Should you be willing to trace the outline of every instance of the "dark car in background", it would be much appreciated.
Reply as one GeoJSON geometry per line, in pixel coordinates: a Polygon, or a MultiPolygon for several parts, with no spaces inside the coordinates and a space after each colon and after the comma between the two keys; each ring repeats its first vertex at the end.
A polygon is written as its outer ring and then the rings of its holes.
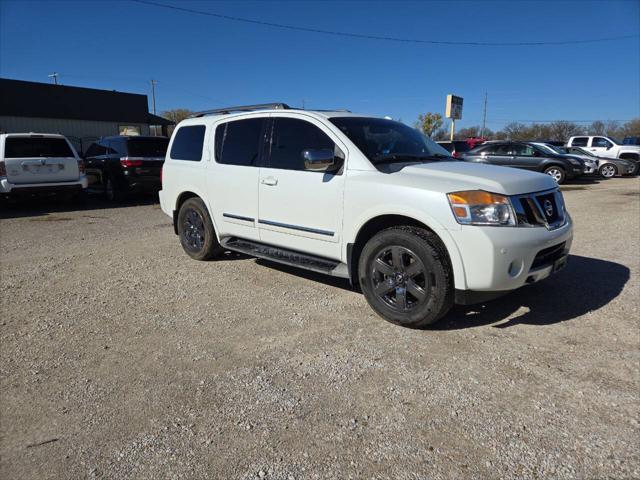
{"type": "Polygon", "coordinates": [[[638,136],[628,136],[630,137],[625,137],[622,142],[623,145],[640,145],[640,137],[638,136]]]}
{"type": "Polygon", "coordinates": [[[155,192],[161,189],[161,172],[169,141],[167,137],[137,136],[114,136],[102,138],[90,145],[84,156],[90,187],[97,187],[102,190],[109,201],[118,201],[124,199],[129,193],[140,192],[155,192]]]}
{"type": "Polygon", "coordinates": [[[456,140],[452,141],[438,141],[437,143],[442,147],[451,153],[454,158],[460,158],[462,154],[470,150],[471,148],[467,141],[463,140],[456,140]]]}
{"type": "Polygon", "coordinates": [[[533,144],[526,142],[495,141],[485,143],[463,154],[462,159],[466,161],[526,169],[547,174],[553,177],[559,185],[567,179],[576,178],[584,173],[584,162],[579,158],[566,155],[554,154],[544,150],[533,144]]]}

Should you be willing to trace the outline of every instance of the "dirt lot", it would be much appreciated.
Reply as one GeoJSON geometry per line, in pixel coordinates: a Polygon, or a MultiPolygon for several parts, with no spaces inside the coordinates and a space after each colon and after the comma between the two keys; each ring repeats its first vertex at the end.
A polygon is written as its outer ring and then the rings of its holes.
{"type": "Polygon", "coordinates": [[[113,208],[92,199],[83,210],[62,205],[9,207],[2,212],[0,268],[1,478],[264,478],[291,479],[388,478],[392,479],[489,478],[640,478],[639,317],[640,179],[634,178],[565,187],[565,196],[577,227],[569,266],[554,278],[480,307],[458,308],[432,330],[418,331],[392,326],[372,314],[363,297],[341,281],[233,255],[219,262],[193,262],[183,253],[167,218],[152,200],[113,208]]]}

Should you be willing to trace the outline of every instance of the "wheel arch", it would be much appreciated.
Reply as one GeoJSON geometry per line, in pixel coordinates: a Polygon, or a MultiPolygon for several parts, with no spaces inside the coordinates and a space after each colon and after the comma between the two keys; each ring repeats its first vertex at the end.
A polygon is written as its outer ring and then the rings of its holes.
{"type": "MultiPolygon", "coordinates": [[[[191,188],[187,188],[180,193],[176,198],[175,204],[172,213],[174,232],[177,236],[178,232],[177,225],[177,219],[180,209],[184,202],[191,198],[198,198],[202,200],[205,205],[207,209],[212,222],[214,222],[210,209],[207,204],[204,197],[199,193],[197,189],[191,188]]],[[[214,228],[217,233],[217,230],[214,223],[214,228]]]]}
{"type": "Polygon", "coordinates": [[[450,234],[443,228],[433,228],[426,222],[413,216],[402,214],[387,213],[377,215],[369,219],[359,227],[354,237],[347,243],[346,250],[346,257],[350,281],[354,286],[358,284],[358,265],[361,254],[365,244],[377,233],[385,229],[397,226],[412,226],[424,229],[429,231],[436,235],[442,242],[449,257],[453,272],[455,288],[460,289],[464,289],[466,284],[463,265],[461,259],[458,249],[450,234]]]}

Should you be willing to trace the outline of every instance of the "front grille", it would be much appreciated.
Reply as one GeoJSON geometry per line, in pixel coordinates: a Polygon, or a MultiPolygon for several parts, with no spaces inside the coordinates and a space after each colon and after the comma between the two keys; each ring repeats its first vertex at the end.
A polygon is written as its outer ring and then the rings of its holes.
{"type": "Polygon", "coordinates": [[[564,254],[565,246],[566,241],[562,243],[542,250],[536,255],[532,264],[531,269],[535,269],[553,264],[557,260],[561,258],[564,254]]]}
{"type": "Polygon", "coordinates": [[[519,226],[545,226],[549,229],[555,229],[565,224],[566,220],[566,214],[563,200],[559,190],[529,194],[528,195],[512,197],[512,204],[516,213],[517,222],[519,226]]]}

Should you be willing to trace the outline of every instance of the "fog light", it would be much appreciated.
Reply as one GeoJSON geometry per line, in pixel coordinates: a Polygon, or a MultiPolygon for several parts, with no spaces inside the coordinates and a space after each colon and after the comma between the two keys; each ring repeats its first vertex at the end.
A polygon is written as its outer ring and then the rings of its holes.
{"type": "Polygon", "coordinates": [[[514,278],[521,274],[523,267],[524,264],[522,260],[515,260],[510,263],[510,264],[508,268],[508,275],[514,278]]]}

